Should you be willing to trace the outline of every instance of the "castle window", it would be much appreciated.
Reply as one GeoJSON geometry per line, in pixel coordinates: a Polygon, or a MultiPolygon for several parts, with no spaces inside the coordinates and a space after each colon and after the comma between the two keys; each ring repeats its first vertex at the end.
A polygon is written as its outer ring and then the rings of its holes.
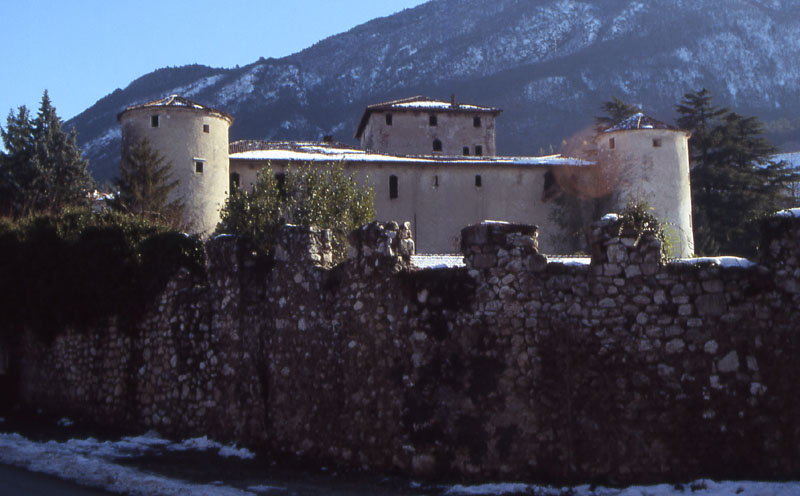
{"type": "Polygon", "coordinates": [[[464,146],[462,150],[463,150],[463,155],[465,156],[469,156],[470,154],[470,150],[468,146],[464,146]]]}
{"type": "Polygon", "coordinates": [[[196,159],[194,160],[195,172],[197,174],[203,174],[204,170],[204,163],[205,161],[201,159],[196,159]]]}
{"type": "Polygon", "coordinates": [[[437,126],[438,124],[438,119],[436,115],[430,115],[429,118],[429,126],[437,126]]]}
{"type": "Polygon", "coordinates": [[[482,187],[482,179],[481,175],[475,175],[475,186],[478,187],[482,187]]]}
{"type": "Polygon", "coordinates": [[[609,147],[610,149],[614,149],[615,147],[615,138],[610,138],[609,141],[609,147]]]}
{"type": "Polygon", "coordinates": [[[482,156],[483,152],[482,145],[476,145],[475,148],[475,153],[473,153],[477,156],[482,156]]]}
{"type": "Polygon", "coordinates": [[[652,144],[653,142],[653,147],[661,147],[662,145],[662,140],[659,138],[655,138],[657,139],[653,139],[652,144]]]}
{"type": "Polygon", "coordinates": [[[203,132],[206,133],[210,133],[210,125],[208,124],[203,124],[203,132]]]}
{"type": "Polygon", "coordinates": [[[240,176],[239,174],[234,172],[230,174],[230,180],[229,191],[233,192],[234,191],[239,189],[240,185],[240,176]]]}
{"type": "Polygon", "coordinates": [[[151,118],[151,127],[156,128],[160,127],[159,126],[159,115],[152,115],[151,118]]]}
{"type": "Polygon", "coordinates": [[[391,126],[393,122],[393,115],[389,113],[385,114],[385,122],[387,126],[391,126]]]}
{"type": "Polygon", "coordinates": [[[481,117],[479,116],[475,116],[473,119],[473,126],[477,128],[481,127],[482,123],[481,122],[481,117]]]}
{"type": "Polygon", "coordinates": [[[390,175],[389,180],[389,198],[394,199],[398,198],[398,177],[395,175],[390,175]]]}
{"type": "Polygon", "coordinates": [[[441,152],[442,150],[442,143],[439,139],[435,139],[433,142],[433,151],[436,152],[441,152]]]}
{"type": "Polygon", "coordinates": [[[286,196],[285,184],[286,180],[286,173],[279,172],[274,174],[275,179],[277,184],[276,184],[279,194],[281,198],[285,198],[286,196]]]}
{"type": "Polygon", "coordinates": [[[439,179],[438,175],[435,175],[434,178],[434,182],[433,186],[438,188],[439,184],[439,179]]]}

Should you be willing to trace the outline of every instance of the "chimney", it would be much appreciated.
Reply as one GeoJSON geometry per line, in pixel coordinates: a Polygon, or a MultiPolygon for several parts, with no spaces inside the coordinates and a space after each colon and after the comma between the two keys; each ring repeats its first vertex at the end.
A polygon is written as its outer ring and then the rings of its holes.
{"type": "Polygon", "coordinates": [[[326,143],[333,143],[333,136],[331,135],[324,135],[323,138],[323,142],[326,143]]]}
{"type": "Polygon", "coordinates": [[[451,95],[451,107],[454,108],[458,108],[458,104],[456,102],[456,98],[454,93],[452,94],[451,95]]]}

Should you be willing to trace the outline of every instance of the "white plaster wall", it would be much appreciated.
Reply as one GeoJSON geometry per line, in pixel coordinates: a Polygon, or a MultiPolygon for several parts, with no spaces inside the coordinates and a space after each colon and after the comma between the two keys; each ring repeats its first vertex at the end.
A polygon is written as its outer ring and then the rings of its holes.
{"type": "Polygon", "coordinates": [[[644,199],[653,207],[655,216],[671,224],[667,229],[667,234],[673,237],[673,256],[690,257],[694,251],[691,205],[691,194],[689,173],[688,142],[689,135],[686,131],[663,129],[638,129],[605,133],[598,137],[598,146],[604,166],[618,173],[620,208],[630,199],[644,199]],[[661,147],[653,147],[653,139],[661,139],[661,147]],[[615,146],[612,150],[609,142],[613,137],[615,146]]]}
{"type": "MultiPolygon", "coordinates": [[[[538,225],[540,229],[540,250],[545,253],[562,253],[557,241],[560,229],[552,218],[554,204],[542,202],[544,175],[549,168],[532,166],[467,164],[449,165],[379,163],[345,163],[346,170],[374,187],[377,221],[411,221],[417,253],[459,253],[460,232],[463,227],[485,220],[497,220],[538,225]],[[398,198],[389,199],[389,178],[392,174],[398,176],[398,198]],[[480,175],[482,187],[475,187],[475,175],[480,175]],[[438,175],[438,187],[434,186],[438,175]]],[[[233,159],[231,163],[231,170],[240,174],[242,187],[250,190],[255,182],[257,171],[267,165],[262,162],[233,159]]],[[[272,161],[273,173],[286,171],[286,161],[272,161]]]]}
{"type": "Polygon", "coordinates": [[[185,205],[184,221],[188,223],[191,230],[202,235],[210,235],[219,221],[219,211],[227,197],[229,185],[229,152],[228,148],[230,120],[220,114],[188,108],[166,107],[137,108],[125,111],[120,117],[122,128],[123,144],[146,137],[153,148],[159,151],[172,165],[172,179],[179,181],[169,200],[180,199],[185,205]],[[204,160],[203,174],[195,173],[195,158],[204,160]],[[150,127],[152,115],[159,115],[159,128],[150,127]],[[209,133],[203,132],[203,125],[209,125],[209,133]]]}
{"type": "Polygon", "coordinates": [[[475,154],[475,144],[483,147],[483,156],[496,156],[495,123],[495,116],[487,113],[460,111],[405,111],[373,111],[363,132],[361,140],[362,148],[384,153],[406,155],[433,155],[433,141],[438,138],[442,143],[442,151],[437,153],[443,155],[463,156],[463,146],[470,147],[470,156],[475,154]],[[429,126],[429,115],[437,115],[437,126],[429,126]],[[473,127],[473,117],[481,117],[481,127],[473,127]],[[392,126],[386,125],[386,113],[392,113],[392,126]]]}

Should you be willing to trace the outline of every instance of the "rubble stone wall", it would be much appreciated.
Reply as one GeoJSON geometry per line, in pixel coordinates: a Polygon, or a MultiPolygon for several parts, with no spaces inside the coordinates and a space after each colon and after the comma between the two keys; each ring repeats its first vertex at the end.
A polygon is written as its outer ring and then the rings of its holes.
{"type": "Polygon", "coordinates": [[[311,228],[285,226],[272,262],[260,261],[246,241],[230,236],[207,243],[207,271],[200,280],[179,272],[140,322],[64,330],[51,344],[28,335],[18,357],[23,401],[32,406],[88,417],[113,426],[155,430],[177,437],[206,435],[314,463],[377,471],[487,478],[619,482],[686,479],[698,476],[739,477],[793,477],[800,471],[800,342],[800,218],[776,217],[764,225],[764,258],[757,264],[663,262],[658,238],[628,228],[612,216],[595,225],[591,264],[549,260],[538,252],[538,229],[524,225],[485,223],[464,228],[461,241],[467,267],[415,270],[409,264],[413,246],[409,224],[374,223],[352,232],[349,260],[332,267],[329,232],[311,228]]]}

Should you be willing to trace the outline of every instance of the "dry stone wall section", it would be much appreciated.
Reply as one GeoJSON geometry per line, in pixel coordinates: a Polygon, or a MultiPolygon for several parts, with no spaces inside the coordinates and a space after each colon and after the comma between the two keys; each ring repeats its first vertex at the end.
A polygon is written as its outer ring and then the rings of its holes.
{"type": "Polygon", "coordinates": [[[313,463],[422,475],[621,482],[699,477],[794,477],[800,469],[800,398],[796,382],[800,369],[800,218],[774,218],[765,223],[762,263],[731,266],[714,261],[664,263],[659,239],[627,229],[618,218],[609,217],[595,225],[591,264],[551,261],[538,252],[536,227],[491,222],[468,227],[461,234],[466,267],[414,271],[409,260],[414,248],[409,224],[373,223],[351,234],[351,256],[343,263],[332,267],[330,234],[324,230],[285,226],[271,262],[258,258],[246,240],[223,236],[207,243],[207,268],[204,278],[178,273],[138,323],[113,322],[90,329],[66,329],[50,343],[27,336],[18,354],[22,400],[28,405],[85,416],[114,426],[156,430],[175,437],[205,435],[313,463]]]}

